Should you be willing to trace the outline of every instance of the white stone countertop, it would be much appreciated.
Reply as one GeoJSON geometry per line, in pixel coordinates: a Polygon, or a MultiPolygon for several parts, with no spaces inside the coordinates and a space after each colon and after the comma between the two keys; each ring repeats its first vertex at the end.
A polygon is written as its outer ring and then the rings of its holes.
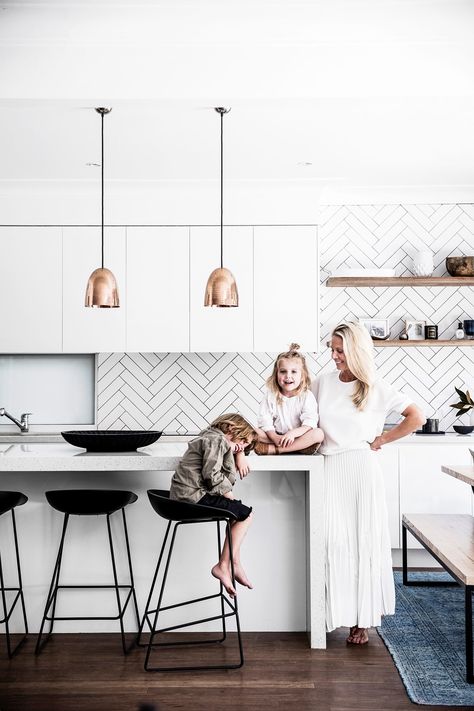
{"type": "MultiPolygon", "coordinates": [[[[120,471],[157,470],[171,471],[175,469],[179,459],[186,450],[186,443],[159,442],[134,452],[106,453],[90,453],[64,442],[58,443],[0,444],[0,471],[103,471],[116,470],[120,471]]],[[[319,455],[293,455],[260,457],[251,454],[251,469],[262,471],[307,471],[315,466],[320,459],[319,455]]]]}

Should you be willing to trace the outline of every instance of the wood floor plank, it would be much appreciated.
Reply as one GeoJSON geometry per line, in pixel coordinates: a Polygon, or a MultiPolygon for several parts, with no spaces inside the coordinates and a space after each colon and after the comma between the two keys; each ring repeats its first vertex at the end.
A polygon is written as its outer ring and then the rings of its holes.
{"type": "MultiPolygon", "coordinates": [[[[413,711],[414,706],[410,701],[391,658],[377,634],[372,631],[369,644],[361,648],[345,645],[346,630],[329,634],[327,650],[310,650],[304,633],[244,633],[245,664],[242,669],[222,672],[148,673],[143,670],[144,648],[135,648],[126,658],[122,654],[118,635],[107,634],[61,634],[54,636],[39,658],[34,655],[34,636],[29,639],[17,657],[10,661],[6,657],[0,636],[0,711],[138,711],[140,703],[154,704],[156,711],[222,711],[286,711],[292,708],[299,711],[413,711]]],[[[232,655],[234,638],[230,635],[228,651],[212,646],[167,650],[166,657],[170,663],[196,658],[214,664],[213,653],[232,655]]],[[[423,706],[424,711],[435,711],[437,707],[423,706]]],[[[443,711],[455,711],[456,707],[443,707],[443,711]]]]}

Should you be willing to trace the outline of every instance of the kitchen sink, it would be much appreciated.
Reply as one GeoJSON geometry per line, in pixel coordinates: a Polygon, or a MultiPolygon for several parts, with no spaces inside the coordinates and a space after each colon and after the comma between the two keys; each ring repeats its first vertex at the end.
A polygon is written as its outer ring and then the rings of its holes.
{"type": "Polygon", "coordinates": [[[30,433],[32,432],[24,433],[10,433],[0,433],[0,443],[16,443],[14,444],[23,443],[57,443],[64,442],[64,440],[60,433],[47,432],[45,433],[38,432],[30,433]]]}

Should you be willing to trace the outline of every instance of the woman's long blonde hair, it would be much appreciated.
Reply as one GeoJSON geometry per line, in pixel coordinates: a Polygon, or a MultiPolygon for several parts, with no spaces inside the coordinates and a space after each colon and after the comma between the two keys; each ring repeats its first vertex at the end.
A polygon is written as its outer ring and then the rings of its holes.
{"type": "Polygon", "coordinates": [[[300,385],[296,391],[296,395],[300,395],[309,389],[311,385],[311,380],[305,358],[299,351],[300,346],[296,343],[292,343],[290,346],[288,351],[278,354],[274,364],[272,373],[269,377],[266,382],[267,387],[275,394],[278,402],[282,402],[282,397],[277,379],[279,366],[282,359],[294,359],[300,361],[302,368],[302,377],[300,385]]]}
{"type": "Polygon", "coordinates": [[[338,336],[342,339],[344,354],[348,369],[356,379],[355,388],[352,396],[352,400],[357,409],[362,411],[366,406],[371,388],[375,380],[375,373],[374,352],[372,340],[366,328],[358,323],[350,322],[346,322],[338,325],[332,332],[332,336],[338,336]]]}

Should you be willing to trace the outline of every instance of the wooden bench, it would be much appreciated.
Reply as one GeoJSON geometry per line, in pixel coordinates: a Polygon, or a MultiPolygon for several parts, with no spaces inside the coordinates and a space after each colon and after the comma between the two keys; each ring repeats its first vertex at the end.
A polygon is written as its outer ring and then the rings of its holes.
{"type": "Polygon", "coordinates": [[[474,517],[470,515],[444,514],[404,514],[402,518],[402,551],[403,581],[404,585],[421,586],[435,586],[460,585],[464,586],[465,592],[465,639],[466,661],[466,681],[474,684],[472,605],[472,594],[474,590],[474,517]],[[409,531],[455,580],[434,582],[428,581],[408,581],[407,556],[407,531],[409,531]]]}

